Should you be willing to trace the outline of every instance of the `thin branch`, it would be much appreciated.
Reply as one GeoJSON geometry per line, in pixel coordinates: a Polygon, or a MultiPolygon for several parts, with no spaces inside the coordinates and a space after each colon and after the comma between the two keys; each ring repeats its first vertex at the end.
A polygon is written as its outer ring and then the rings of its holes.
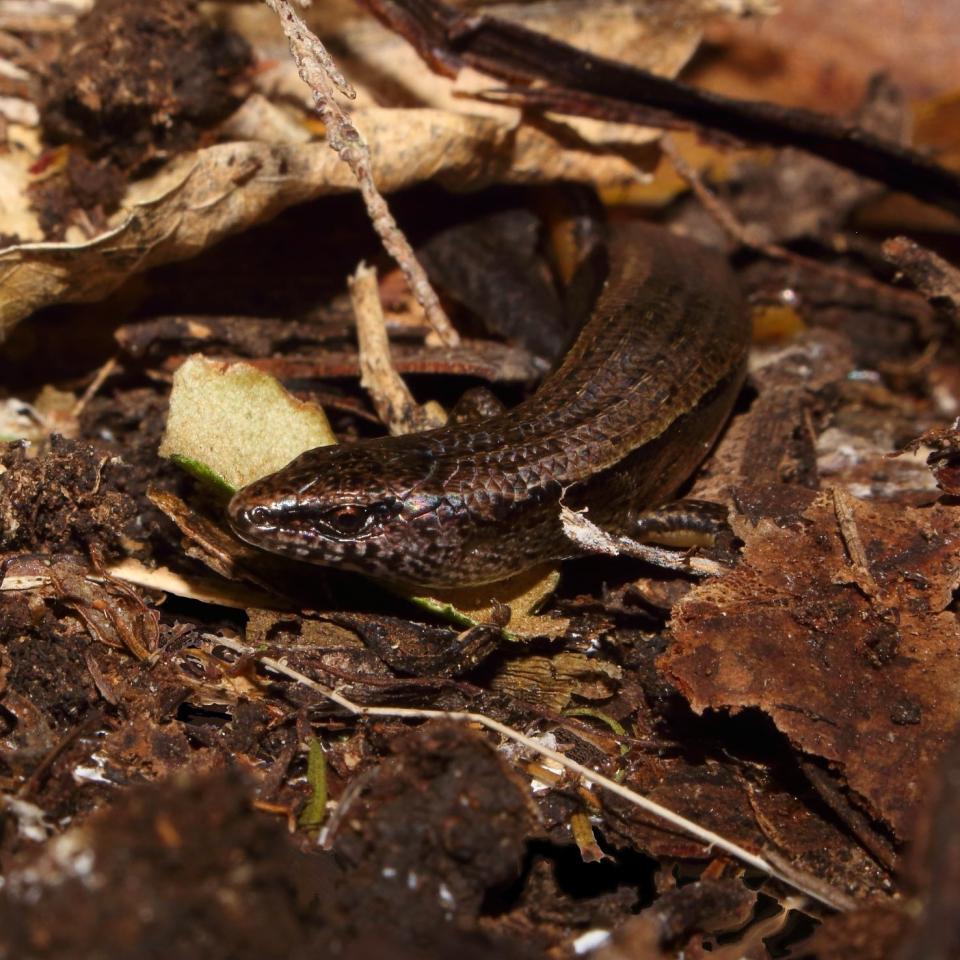
{"type": "Polygon", "coordinates": [[[748,866],[780,881],[835,910],[848,910],[855,906],[855,901],[842,892],[781,865],[777,865],[716,833],[607,777],[503,723],[483,714],[465,711],[448,711],[437,709],[365,706],[354,702],[335,690],[327,687],[273,657],[265,656],[239,642],[226,637],[208,635],[207,640],[255,659],[266,668],[296,681],[335,703],[355,716],[418,719],[443,719],[479,725],[552,761],[583,780],[614,794],[705,844],[708,850],[719,849],[748,866]]]}
{"type": "Polygon", "coordinates": [[[835,781],[826,771],[810,760],[801,758],[799,764],[800,768],[822,799],[844,823],[865,850],[891,875],[897,871],[898,861],[896,852],[890,844],[872,828],[866,816],[852,805],[850,801],[842,792],[835,781]]]}
{"type": "Polygon", "coordinates": [[[71,415],[75,418],[79,417],[90,401],[96,394],[105,382],[116,370],[118,363],[118,358],[115,354],[107,360],[99,369],[90,383],[71,411],[71,415]]]}
{"type": "Polygon", "coordinates": [[[287,0],[264,0],[277,13],[301,78],[312,90],[315,107],[326,128],[328,143],[353,171],[373,226],[391,257],[397,262],[417,300],[423,307],[428,323],[442,344],[456,347],[461,340],[441,307],[439,300],[407,239],[400,230],[386,202],[373,180],[370,150],[360,133],[336,101],[336,90],[349,99],[355,99],[356,93],[336,67],[330,55],[321,42],[309,29],[287,0]]]}
{"type": "Polygon", "coordinates": [[[842,284],[878,293],[909,306],[917,304],[920,296],[912,291],[898,288],[873,277],[827,263],[795,252],[779,244],[762,241],[751,224],[743,223],[730,208],[707,185],[697,170],[688,163],[668,133],[661,137],[660,144],[662,151],[669,159],[675,171],[689,186],[706,211],[726,233],[735,242],[773,260],[778,260],[824,276],[833,277],[842,284]]]}
{"type": "Polygon", "coordinates": [[[707,186],[697,170],[685,158],[669,134],[664,134],[660,139],[660,147],[669,160],[678,176],[687,183],[703,207],[731,239],[743,246],[762,252],[773,258],[783,258],[788,256],[788,251],[781,247],[763,242],[757,235],[752,225],[743,223],[725,203],[707,186]]]}
{"type": "Polygon", "coordinates": [[[588,553],[615,556],[627,556],[642,560],[658,567],[698,576],[716,576],[728,572],[725,566],[707,558],[689,556],[674,550],[642,543],[625,535],[614,536],[598,527],[583,513],[572,510],[561,504],[561,521],[565,536],[588,553]]]}
{"type": "Polygon", "coordinates": [[[360,384],[368,393],[379,417],[393,435],[422,431],[443,425],[447,420],[438,404],[432,402],[422,406],[417,403],[393,365],[377,281],[376,270],[361,262],[348,282],[349,291],[356,322],[361,375],[360,384]]]}
{"type": "Polygon", "coordinates": [[[600,98],[603,115],[612,121],[644,123],[651,110],[666,111],[689,126],[744,142],[798,148],[960,215],[960,175],[912,149],[874,135],[849,122],[812,111],[785,107],[762,101],[739,100],[684,84],[639,68],[587,52],[523,26],[491,16],[466,14],[439,0],[359,0],[382,22],[409,41],[433,70],[451,76],[467,65],[516,86],[539,81],[533,95],[538,109],[551,109],[550,94],[556,94],[561,110],[574,113],[577,94],[586,110],[592,109],[587,100],[600,98]]]}
{"type": "Polygon", "coordinates": [[[875,597],[880,593],[880,589],[873,575],[863,542],[860,535],[849,492],[839,486],[834,486],[831,491],[835,513],[842,538],[852,565],[857,575],[857,584],[871,597],[875,597]]]}

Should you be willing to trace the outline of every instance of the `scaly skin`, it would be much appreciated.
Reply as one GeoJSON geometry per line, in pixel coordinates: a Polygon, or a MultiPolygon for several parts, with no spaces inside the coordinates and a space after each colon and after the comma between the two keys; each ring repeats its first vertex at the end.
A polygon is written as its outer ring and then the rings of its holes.
{"type": "Polygon", "coordinates": [[[281,470],[238,491],[228,507],[232,526],[241,538],[266,550],[325,565],[336,565],[416,588],[438,588],[486,583],[502,579],[540,562],[567,557],[577,552],[560,529],[560,501],[574,509],[589,508],[588,518],[608,529],[628,529],[631,515],[667,501],[702,460],[728,416],[743,381],[750,329],[733,279],[721,257],[654,226],[632,224],[614,229],[610,250],[610,274],[589,321],[559,367],[530,399],[504,414],[414,435],[380,438],[307,451],[281,470]]]}

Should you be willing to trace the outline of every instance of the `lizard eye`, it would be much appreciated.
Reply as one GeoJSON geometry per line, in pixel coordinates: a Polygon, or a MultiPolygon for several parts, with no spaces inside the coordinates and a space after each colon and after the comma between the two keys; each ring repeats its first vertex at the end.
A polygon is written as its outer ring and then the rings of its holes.
{"type": "Polygon", "coordinates": [[[353,538],[373,534],[379,526],[399,511],[399,503],[389,500],[364,504],[356,503],[347,503],[329,508],[318,517],[319,523],[326,528],[331,536],[343,538],[353,538]]]}
{"type": "Polygon", "coordinates": [[[372,512],[358,505],[345,505],[332,510],[324,516],[324,520],[339,533],[348,536],[358,534],[373,518],[372,512]]]}

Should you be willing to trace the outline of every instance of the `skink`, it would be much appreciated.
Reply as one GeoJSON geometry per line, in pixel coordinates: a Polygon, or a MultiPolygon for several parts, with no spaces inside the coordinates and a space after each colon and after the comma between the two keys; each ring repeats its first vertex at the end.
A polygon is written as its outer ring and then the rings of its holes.
{"type": "Polygon", "coordinates": [[[414,435],[378,438],[307,451],[279,471],[245,487],[229,503],[230,522],[240,538],[269,551],[324,565],[336,565],[415,588],[441,588],[493,582],[544,561],[568,557],[577,552],[561,529],[560,504],[587,510],[589,519],[604,528],[628,532],[636,512],[667,502],[705,456],[725,422],[743,382],[749,337],[747,319],[725,260],[702,247],[649,224],[630,224],[613,228],[609,250],[609,274],[588,322],[560,365],[530,398],[506,413],[414,435]]]}

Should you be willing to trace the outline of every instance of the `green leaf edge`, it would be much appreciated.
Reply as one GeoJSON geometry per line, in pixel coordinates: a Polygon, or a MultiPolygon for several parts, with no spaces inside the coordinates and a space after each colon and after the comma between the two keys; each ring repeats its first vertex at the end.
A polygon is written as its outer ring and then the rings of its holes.
{"type": "Polygon", "coordinates": [[[228,482],[224,477],[207,465],[195,459],[182,454],[170,454],[169,460],[198,480],[203,483],[224,499],[231,498],[238,488],[228,482]]]}

